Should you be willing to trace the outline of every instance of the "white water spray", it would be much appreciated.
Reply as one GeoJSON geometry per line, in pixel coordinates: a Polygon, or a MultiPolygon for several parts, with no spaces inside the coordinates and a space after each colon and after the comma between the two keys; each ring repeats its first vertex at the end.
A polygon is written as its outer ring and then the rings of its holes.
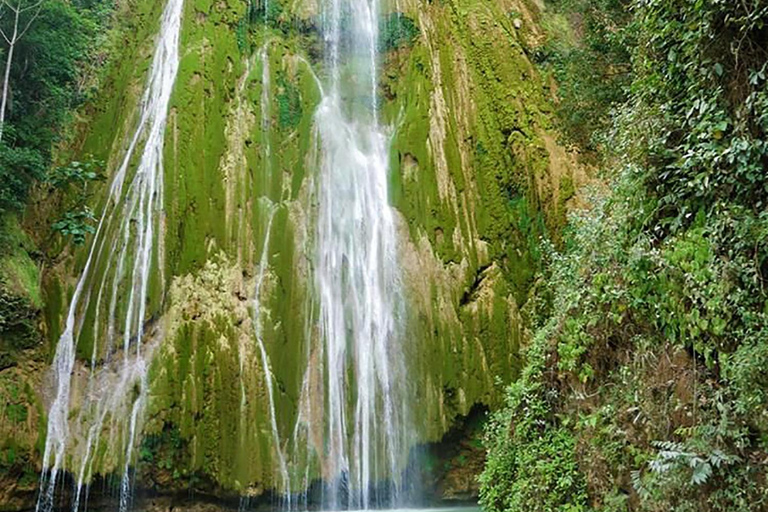
{"type": "Polygon", "coordinates": [[[68,312],[64,331],[57,346],[52,369],[55,381],[55,396],[50,408],[37,512],[50,512],[54,506],[54,494],[59,474],[65,467],[65,457],[76,440],[84,444],[73,457],[78,479],[73,507],[77,511],[84,482],[91,477],[102,429],[109,415],[113,426],[111,434],[120,429],[123,435],[124,463],[120,497],[120,512],[127,510],[130,499],[130,468],[147,390],[147,372],[151,351],[143,350],[149,288],[154,256],[159,274],[162,268],[162,247],[155,248],[156,239],[161,240],[163,197],[163,151],[169,104],[179,66],[179,42],[183,0],[168,0],[162,16],[160,32],[140,109],[139,120],[121,164],[117,170],[86,263],[76,287],[68,312]],[[106,339],[99,343],[99,330],[93,329],[94,345],[88,386],[77,424],[88,422],[88,433],[77,440],[70,430],[70,400],[77,345],[81,335],[92,289],[98,287],[94,326],[98,328],[105,285],[110,287],[106,339]],[[140,159],[127,191],[123,190],[132,163],[140,146],[140,159]],[[97,368],[97,350],[101,350],[105,364],[103,368],[97,368]],[[111,364],[112,357],[121,348],[123,360],[111,364]],[[122,309],[117,305],[124,297],[127,301],[122,309]],[[113,343],[121,335],[124,343],[113,343]]]}
{"type": "Polygon", "coordinates": [[[388,138],[378,121],[377,80],[379,1],[375,0],[327,0],[325,34],[330,83],[316,114],[316,123],[321,142],[320,174],[318,179],[319,213],[317,236],[316,286],[319,303],[319,327],[323,343],[326,413],[325,437],[326,507],[367,508],[397,500],[399,475],[408,447],[403,437],[404,367],[399,341],[400,293],[395,222],[388,198],[388,138]]]}

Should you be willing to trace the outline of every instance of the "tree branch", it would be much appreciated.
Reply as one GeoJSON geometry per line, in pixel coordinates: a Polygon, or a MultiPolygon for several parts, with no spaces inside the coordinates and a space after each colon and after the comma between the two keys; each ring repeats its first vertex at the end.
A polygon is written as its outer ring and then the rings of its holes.
{"type": "Polygon", "coordinates": [[[15,7],[11,4],[9,0],[2,0],[2,5],[6,6],[9,9],[13,12],[18,15],[20,13],[21,5],[21,0],[17,3],[15,7]]]}
{"type": "Polygon", "coordinates": [[[37,11],[32,15],[30,17],[26,25],[22,31],[21,31],[16,40],[21,39],[25,34],[32,24],[40,14],[42,7],[42,0],[37,3],[34,7],[37,7],[37,11]]]}
{"type": "Polygon", "coordinates": [[[24,8],[20,8],[20,12],[22,13],[37,8],[39,12],[43,2],[43,0],[39,0],[38,2],[30,5],[24,8]]]}

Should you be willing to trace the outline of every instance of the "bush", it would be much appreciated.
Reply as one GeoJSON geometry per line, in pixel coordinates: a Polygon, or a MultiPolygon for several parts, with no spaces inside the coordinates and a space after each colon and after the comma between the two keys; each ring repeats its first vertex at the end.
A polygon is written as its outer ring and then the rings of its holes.
{"type": "MultiPolygon", "coordinates": [[[[527,351],[522,380],[511,386],[507,403],[488,433],[489,458],[482,480],[483,503],[494,511],[549,510],[583,507],[596,510],[748,511],[768,508],[768,488],[762,463],[768,456],[768,297],[768,219],[767,140],[768,3],[763,0],[743,2],[698,2],[683,0],[638,0],[631,3],[631,18],[615,25],[633,29],[631,86],[622,102],[597,98],[597,112],[611,112],[609,130],[595,135],[600,124],[572,123],[584,141],[604,137],[614,151],[603,153],[610,186],[590,199],[591,208],[571,216],[561,253],[549,248],[536,302],[527,306],[537,328],[527,351]],[[564,492],[555,479],[562,474],[576,486],[564,492]],[[558,458],[549,451],[549,445],[561,447],[558,458]],[[562,454],[573,449],[572,459],[562,454]]],[[[561,54],[564,69],[582,69],[583,46],[561,54]]],[[[613,59],[611,45],[591,47],[589,58],[613,59]]],[[[592,87],[582,74],[562,74],[579,78],[566,86],[592,87]]],[[[571,3],[587,20],[593,15],[577,2],[571,3]]],[[[619,28],[600,37],[598,41],[621,33],[619,28]]]]}
{"type": "MultiPolygon", "coordinates": [[[[32,184],[45,178],[45,171],[50,164],[53,145],[59,140],[61,131],[69,118],[70,112],[85,100],[85,91],[81,90],[78,83],[84,63],[94,49],[92,41],[100,29],[98,23],[106,24],[106,13],[112,9],[106,0],[81,0],[73,2],[58,0],[44,0],[39,17],[34,20],[25,36],[17,44],[10,74],[10,95],[3,140],[0,144],[0,212],[20,212],[25,207],[32,184]]],[[[0,26],[8,31],[11,16],[0,19],[0,26]]]]}
{"type": "Polygon", "coordinates": [[[379,50],[384,53],[396,50],[404,47],[408,47],[412,46],[419,34],[419,28],[411,18],[401,13],[391,13],[383,18],[379,25],[379,50]]]}
{"type": "Polygon", "coordinates": [[[587,498],[584,479],[580,473],[574,456],[576,440],[572,432],[562,426],[552,402],[557,400],[556,394],[548,392],[542,382],[545,354],[540,351],[543,338],[528,354],[528,365],[520,380],[509,387],[504,408],[493,416],[487,427],[485,440],[489,455],[486,466],[480,478],[481,487],[480,502],[484,509],[490,512],[500,512],[524,510],[576,512],[587,509],[587,498]]]}
{"type": "Polygon", "coordinates": [[[39,152],[33,149],[21,147],[10,147],[4,143],[0,142],[0,214],[22,210],[26,204],[32,183],[43,178],[45,166],[44,160],[39,152]]]}
{"type": "Polygon", "coordinates": [[[561,126],[568,138],[586,150],[594,151],[600,148],[599,136],[610,127],[612,110],[628,100],[632,78],[632,50],[636,45],[637,24],[631,13],[631,0],[559,0],[554,3],[552,11],[545,19],[544,24],[547,29],[547,39],[543,47],[537,49],[534,57],[543,68],[550,71],[557,82],[558,112],[561,126]],[[573,19],[577,20],[581,39],[577,38],[567,21],[573,19]]]}

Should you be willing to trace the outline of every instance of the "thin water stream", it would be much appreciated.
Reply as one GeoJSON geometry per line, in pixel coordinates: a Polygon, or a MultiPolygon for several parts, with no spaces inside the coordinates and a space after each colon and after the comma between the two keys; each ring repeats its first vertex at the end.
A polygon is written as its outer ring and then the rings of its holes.
{"type": "Polygon", "coordinates": [[[90,251],[70,304],[63,333],[57,345],[53,363],[54,397],[50,407],[37,512],[50,512],[53,508],[57,483],[72,444],[76,445],[72,463],[77,470],[75,496],[72,509],[76,512],[80,506],[84,483],[89,480],[104,427],[109,422],[110,446],[122,445],[123,473],[120,489],[120,512],[129,509],[131,491],[130,470],[148,388],[147,373],[152,350],[146,335],[147,306],[151,279],[162,279],[162,249],[155,243],[162,240],[160,235],[163,204],[163,151],[169,105],[179,66],[179,43],[183,0],[169,0],[163,11],[157,43],[139,111],[138,121],[121,163],[115,173],[90,251]],[[94,313],[93,348],[85,395],[76,421],[72,423],[71,410],[72,379],[75,371],[76,353],[94,288],[98,290],[94,313]],[[98,330],[102,313],[107,315],[106,330],[98,330]],[[105,289],[110,300],[107,308],[102,307],[105,289]],[[118,302],[125,299],[127,306],[118,309],[118,302]],[[71,424],[86,432],[71,431],[71,424]]]}

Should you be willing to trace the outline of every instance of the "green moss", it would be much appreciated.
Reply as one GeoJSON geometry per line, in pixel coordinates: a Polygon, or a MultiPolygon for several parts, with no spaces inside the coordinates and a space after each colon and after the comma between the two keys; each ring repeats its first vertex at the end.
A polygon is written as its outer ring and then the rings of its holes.
{"type": "Polygon", "coordinates": [[[111,51],[110,60],[103,73],[103,77],[100,82],[100,89],[110,91],[110,94],[101,94],[96,97],[95,101],[87,106],[79,128],[82,140],[74,145],[78,154],[89,155],[114,165],[115,159],[120,157],[116,141],[130,129],[130,121],[135,115],[135,106],[146,75],[153,51],[153,43],[159,24],[159,18],[165,4],[147,0],[131,0],[120,7],[120,11],[116,16],[120,24],[114,31],[110,41],[111,51]]]}
{"type": "MultiPolygon", "coordinates": [[[[269,481],[264,472],[269,466],[258,461],[268,460],[262,446],[269,442],[268,436],[253,428],[259,423],[244,423],[241,414],[245,413],[241,407],[241,392],[238,378],[232,377],[240,375],[235,344],[237,337],[232,331],[232,320],[221,316],[213,326],[188,323],[175,339],[174,346],[180,351],[175,361],[169,358],[164,361],[166,375],[186,375],[180,380],[167,380],[165,391],[172,400],[163,404],[162,413],[165,417],[166,428],[179,429],[179,443],[187,449],[182,460],[189,460],[182,467],[190,471],[199,472],[225,488],[242,491],[247,483],[269,481]]],[[[254,418],[265,412],[255,403],[257,409],[248,415],[254,418]]]]}
{"type": "MultiPolygon", "coordinates": [[[[321,96],[308,64],[319,43],[313,29],[295,28],[284,11],[264,25],[239,1],[196,0],[185,3],[180,69],[171,104],[165,149],[164,268],[151,274],[150,314],[164,313],[162,324],[166,336],[151,369],[151,393],[142,458],[166,469],[179,468],[178,483],[200,477],[237,492],[274,484],[274,453],[264,375],[253,332],[251,302],[269,217],[274,212],[260,301],[263,339],[274,375],[276,410],[281,437],[286,440],[295,421],[311,331],[306,315],[313,298],[306,268],[311,262],[313,200],[307,196],[316,170],[314,115],[321,96]],[[271,90],[263,91],[263,66],[257,50],[266,44],[271,90]]],[[[525,301],[538,260],[536,244],[549,225],[551,198],[540,192],[536,181],[547,178],[549,159],[539,133],[549,125],[549,113],[541,84],[506,18],[492,2],[466,0],[419,6],[435,28],[415,27],[419,17],[385,17],[387,56],[382,78],[382,118],[394,127],[391,154],[391,201],[404,217],[413,241],[425,234],[434,253],[437,279],[422,291],[427,297],[418,309],[408,307],[406,357],[414,376],[411,397],[427,409],[419,437],[439,440],[455,416],[467,413],[474,403],[496,404],[501,396],[495,381],[514,379],[521,334],[515,306],[525,301]],[[439,86],[444,109],[439,130],[435,130],[435,95],[439,86]],[[446,177],[438,172],[444,158],[446,177]]],[[[118,162],[122,137],[131,127],[152,47],[141,40],[152,35],[160,7],[146,0],[137,3],[136,34],[127,36],[125,47],[104,83],[117,92],[96,102],[82,146],[95,154],[118,162]]],[[[58,339],[66,292],[63,279],[47,278],[46,314],[49,336],[58,339]]],[[[77,356],[89,359],[93,349],[95,306],[88,305],[77,356]]],[[[104,278],[108,271],[100,261],[94,269],[94,282],[104,278]]],[[[84,251],[80,251],[76,267],[82,267],[84,251]]]]}
{"type": "Polygon", "coordinates": [[[17,490],[33,492],[37,483],[37,462],[40,456],[37,429],[40,424],[44,424],[39,415],[42,405],[34,390],[40,383],[41,373],[37,367],[22,359],[17,367],[0,369],[0,416],[3,420],[0,424],[0,480],[4,482],[12,482],[17,490]],[[35,475],[34,479],[29,477],[35,475]]]}
{"type": "Polygon", "coordinates": [[[18,294],[26,297],[32,307],[40,307],[42,304],[41,294],[39,281],[40,277],[38,267],[26,252],[20,252],[15,255],[7,258],[2,261],[2,268],[0,268],[0,272],[4,277],[7,284],[15,290],[18,294]]]}
{"type": "Polygon", "coordinates": [[[47,340],[51,348],[58,342],[62,331],[61,324],[62,316],[64,313],[64,293],[62,289],[60,281],[57,277],[46,275],[43,286],[44,298],[44,322],[47,327],[47,340]]]}
{"type": "MultiPolygon", "coordinates": [[[[155,36],[164,4],[147,0],[131,0],[119,6],[115,18],[117,22],[110,34],[105,51],[110,57],[99,79],[99,88],[110,93],[97,95],[82,108],[74,125],[71,144],[60,149],[60,160],[81,159],[84,155],[107,162],[108,173],[114,171],[124,156],[126,135],[136,126],[138,112],[137,104],[146,79],[147,69],[153,53],[155,36]]],[[[56,342],[61,333],[61,320],[66,313],[65,309],[72,295],[72,289],[65,294],[58,277],[52,272],[44,277],[45,321],[48,339],[52,343],[56,342]]],[[[84,312],[83,332],[78,340],[77,353],[79,358],[91,359],[94,343],[99,334],[94,332],[94,320],[97,313],[95,301],[90,301],[84,312]]],[[[69,270],[72,275],[78,275],[91,249],[86,247],[76,251],[69,270]]],[[[107,271],[107,261],[103,258],[95,262],[92,281],[88,286],[105,278],[107,271]]],[[[96,190],[94,210],[101,211],[104,207],[109,186],[105,184],[96,190]]],[[[117,226],[112,225],[106,237],[114,236],[117,226]]],[[[50,250],[54,254],[63,248],[52,246],[50,250]]]]}
{"type": "Polygon", "coordinates": [[[0,341],[0,368],[14,364],[20,351],[35,347],[40,338],[38,326],[39,315],[42,304],[39,269],[30,256],[33,246],[31,241],[22,231],[15,216],[6,214],[2,220],[3,243],[4,247],[0,253],[0,341]]]}
{"type": "Polygon", "coordinates": [[[282,74],[279,74],[277,83],[278,87],[276,98],[278,105],[278,112],[279,126],[284,129],[291,129],[296,128],[301,121],[303,114],[301,98],[298,88],[291,82],[286,80],[282,74]]]}
{"type": "Polygon", "coordinates": [[[515,305],[525,303],[539,262],[538,246],[540,238],[559,225],[551,221],[561,214],[545,184],[550,181],[549,157],[541,134],[551,126],[551,106],[546,87],[527,57],[509,17],[493,2],[464,0],[419,7],[431,24],[421,27],[413,46],[387,54],[382,80],[384,115],[396,127],[390,157],[392,201],[404,216],[414,240],[425,234],[446,271],[454,265],[465,264],[460,282],[434,282],[429,291],[432,311],[413,311],[408,320],[418,347],[409,347],[408,360],[414,362],[413,374],[422,376],[414,392],[418,404],[429,404],[424,436],[437,440],[455,415],[466,412],[474,402],[497,404],[501,393],[494,380],[509,381],[519,366],[517,354],[521,333],[515,305]],[[440,174],[443,159],[447,177],[440,174]]]}
{"type": "Polygon", "coordinates": [[[217,170],[226,146],[225,128],[227,105],[231,98],[240,67],[228,56],[237,54],[235,38],[225,22],[228,14],[236,17],[236,13],[220,12],[204,2],[188,3],[185,14],[182,40],[185,47],[195,49],[183,55],[172,102],[171,128],[167,133],[166,156],[166,207],[168,221],[166,235],[166,276],[182,275],[202,266],[206,260],[209,243],[213,240],[225,241],[226,224],[220,220],[225,217],[225,197],[223,183],[217,170]],[[198,21],[201,15],[206,20],[204,24],[198,21]]]}

